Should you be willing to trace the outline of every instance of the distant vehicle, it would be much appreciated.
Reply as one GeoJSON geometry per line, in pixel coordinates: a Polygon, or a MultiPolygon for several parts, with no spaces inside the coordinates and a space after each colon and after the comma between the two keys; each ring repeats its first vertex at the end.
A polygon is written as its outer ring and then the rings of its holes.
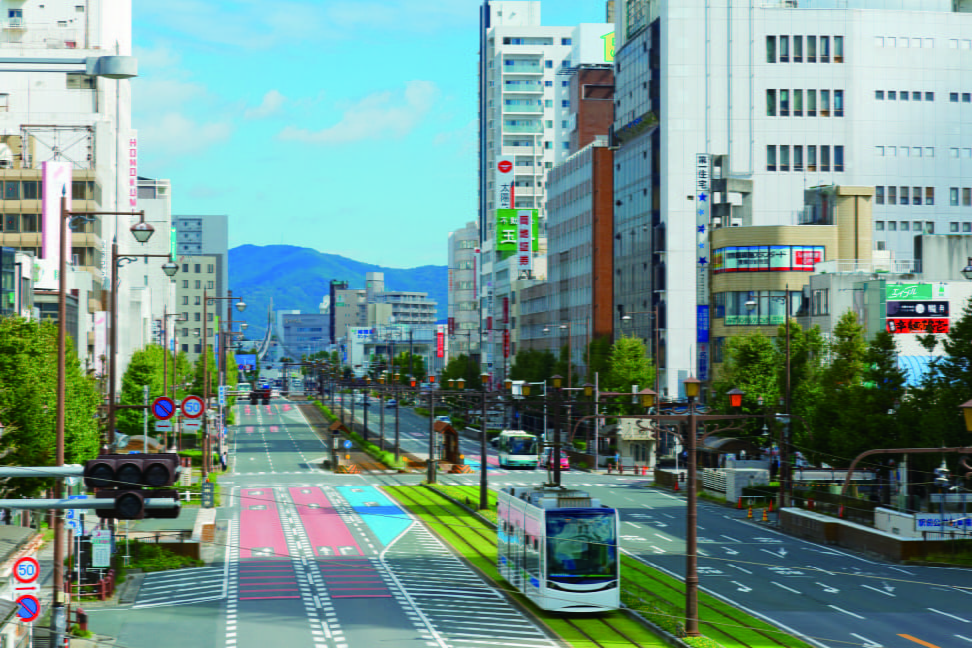
{"type": "Polygon", "coordinates": [[[450,425],[452,424],[451,418],[448,416],[443,416],[436,416],[435,419],[436,421],[440,421],[450,425]]]}
{"type": "Polygon", "coordinates": [[[391,399],[387,401],[386,400],[385,407],[388,408],[395,408],[399,405],[395,399],[391,399]]]}
{"type": "Polygon", "coordinates": [[[258,401],[266,405],[270,403],[271,391],[269,387],[252,390],[249,395],[250,403],[252,405],[258,404],[258,401]]]}
{"type": "MultiPolygon", "coordinates": [[[[550,470],[553,469],[554,465],[552,459],[554,455],[553,448],[545,448],[542,454],[539,465],[543,468],[550,470]]],[[[568,455],[562,448],[560,451],[560,466],[562,470],[569,470],[570,468],[568,455]]]]}
{"type": "Polygon", "coordinates": [[[503,430],[498,437],[499,457],[499,467],[518,467],[536,469],[538,461],[538,441],[535,435],[519,430],[503,430]]]}
{"type": "Polygon", "coordinates": [[[490,445],[494,448],[497,448],[500,440],[499,436],[493,436],[489,441],[490,445]]]}

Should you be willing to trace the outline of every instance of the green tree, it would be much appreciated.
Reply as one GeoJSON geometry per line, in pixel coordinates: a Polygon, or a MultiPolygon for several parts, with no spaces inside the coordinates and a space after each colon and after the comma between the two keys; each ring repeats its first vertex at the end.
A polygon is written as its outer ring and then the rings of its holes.
{"type": "MultiPolygon", "coordinates": [[[[55,465],[56,459],[57,358],[57,326],[51,322],[30,321],[17,317],[0,318],[0,413],[5,429],[0,445],[3,465],[28,466],[55,465]]],[[[95,381],[84,374],[68,337],[65,359],[65,463],[81,463],[97,455],[101,440],[97,420],[97,410],[101,399],[95,381]]],[[[7,497],[34,496],[42,489],[53,485],[50,479],[19,479],[8,481],[2,490],[7,497]]]]}
{"type": "Polygon", "coordinates": [[[594,384],[596,375],[599,383],[602,377],[607,377],[610,371],[610,366],[611,352],[613,344],[610,336],[596,336],[591,341],[588,348],[589,363],[588,369],[587,382],[594,384]]]}
{"type": "MultiPolygon", "coordinates": [[[[208,376],[209,386],[208,388],[210,396],[217,394],[218,380],[218,366],[215,358],[213,349],[207,345],[204,352],[206,355],[205,359],[206,373],[208,376]]],[[[203,371],[204,359],[202,353],[196,361],[194,369],[192,383],[188,393],[193,395],[204,396],[204,376],[203,371]]]]}
{"type": "Polygon", "coordinates": [[[394,357],[394,363],[395,371],[401,375],[400,381],[405,385],[411,376],[417,381],[425,380],[427,373],[425,359],[421,356],[413,354],[407,351],[403,351],[394,357]]]}
{"type": "MultiPolygon", "coordinates": [[[[122,379],[120,401],[121,405],[142,405],[144,401],[144,386],[149,386],[149,402],[162,395],[163,377],[163,348],[157,345],[151,345],[137,351],[132,355],[122,379]]],[[[118,432],[129,435],[140,435],[143,431],[143,411],[134,409],[117,409],[116,414],[116,424],[118,432]]]]}
{"type": "Polygon", "coordinates": [[[548,350],[527,349],[518,352],[514,357],[509,374],[511,380],[530,382],[544,382],[555,374],[556,357],[548,350]]]}
{"type": "MultiPolygon", "coordinates": [[[[731,408],[727,394],[731,389],[738,389],[744,392],[742,406],[737,413],[751,416],[763,416],[778,403],[782,392],[779,371],[782,362],[775,341],[758,330],[751,334],[731,337],[726,340],[723,353],[725,360],[717,378],[714,383],[715,397],[713,405],[718,411],[729,412],[731,408]]],[[[762,443],[764,420],[753,419],[741,424],[748,432],[749,436],[762,443]]]]}
{"type": "Polygon", "coordinates": [[[459,356],[451,357],[441,375],[440,380],[444,385],[450,379],[455,380],[461,378],[465,380],[465,388],[475,390],[481,389],[481,381],[478,364],[469,356],[465,354],[460,354],[459,356]]]}
{"type": "MultiPolygon", "coordinates": [[[[647,353],[643,339],[633,336],[622,336],[615,341],[611,348],[609,359],[609,369],[606,380],[600,380],[600,391],[631,392],[634,385],[640,390],[654,387],[655,375],[655,368],[647,353]]],[[[612,400],[615,407],[611,408],[619,413],[643,413],[641,406],[631,403],[630,398],[618,397],[612,400]]]]}

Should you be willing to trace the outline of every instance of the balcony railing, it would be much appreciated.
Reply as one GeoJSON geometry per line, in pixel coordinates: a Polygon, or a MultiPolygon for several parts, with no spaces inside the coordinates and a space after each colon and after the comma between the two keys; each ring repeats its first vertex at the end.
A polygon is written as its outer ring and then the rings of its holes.
{"type": "Polygon", "coordinates": [[[509,65],[504,65],[503,70],[504,74],[514,73],[521,74],[519,73],[536,74],[543,74],[543,68],[538,62],[535,64],[525,64],[525,63],[509,65]]]}
{"type": "Polygon", "coordinates": [[[507,114],[510,113],[531,113],[535,114],[543,112],[543,107],[539,105],[530,105],[517,104],[513,105],[503,105],[503,113],[507,114]]]}
{"type": "Polygon", "coordinates": [[[533,124],[517,125],[510,125],[504,124],[502,128],[504,133],[543,133],[543,128],[541,123],[538,122],[533,124]]]}

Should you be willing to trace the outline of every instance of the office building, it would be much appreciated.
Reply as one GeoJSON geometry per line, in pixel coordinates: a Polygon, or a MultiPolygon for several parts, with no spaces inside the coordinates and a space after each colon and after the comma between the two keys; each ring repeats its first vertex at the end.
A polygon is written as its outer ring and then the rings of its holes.
{"type": "Polygon", "coordinates": [[[678,397],[684,377],[709,378],[710,352],[697,327],[709,305],[711,252],[708,248],[708,229],[735,226],[786,226],[800,222],[805,189],[821,185],[875,187],[872,242],[875,251],[888,251],[894,260],[913,259],[913,234],[972,231],[972,199],[963,200],[972,168],[972,134],[962,128],[972,93],[972,4],[947,0],[761,0],[716,7],[698,0],[677,3],[633,0],[617,4],[615,126],[615,298],[620,312],[637,313],[634,331],[650,344],[657,337],[662,396],[678,397]]]}
{"type": "MultiPolygon", "coordinates": [[[[176,325],[178,330],[189,336],[180,338],[179,347],[188,353],[191,363],[197,359],[202,348],[202,341],[197,335],[202,329],[203,310],[202,299],[205,291],[209,296],[227,297],[229,288],[228,269],[228,216],[217,215],[178,215],[172,217],[176,238],[176,260],[181,270],[175,277],[177,310],[189,319],[176,325]]],[[[227,300],[217,300],[208,306],[206,316],[209,320],[205,329],[210,330],[208,339],[210,345],[216,344],[214,323],[218,314],[223,319],[231,302],[227,300]]]]}
{"type": "Polygon", "coordinates": [[[579,26],[544,26],[541,22],[540,2],[484,1],[480,10],[479,120],[479,225],[481,244],[479,287],[480,317],[484,332],[482,366],[497,381],[503,380],[518,341],[517,319],[520,305],[516,294],[546,279],[546,231],[547,173],[569,153],[571,128],[570,74],[580,63],[597,62],[604,63],[613,24],[583,24],[579,26]],[[514,218],[531,218],[530,250],[513,252],[526,243],[514,241],[514,218]],[[592,46],[575,47],[581,41],[592,46]]]}
{"type": "Polygon", "coordinates": [[[475,222],[468,222],[465,226],[450,233],[448,239],[448,308],[447,312],[448,332],[447,346],[449,358],[465,355],[478,362],[480,358],[480,338],[481,326],[477,294],[477,287],[479,280],[477,265],[480,233],[475,222]]]}

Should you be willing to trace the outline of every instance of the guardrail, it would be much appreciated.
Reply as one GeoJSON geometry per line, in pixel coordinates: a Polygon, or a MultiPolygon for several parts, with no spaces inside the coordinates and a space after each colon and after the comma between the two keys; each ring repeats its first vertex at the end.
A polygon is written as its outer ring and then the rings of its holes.
{"type": "Polygon", "coordinates": [[[115,588],[115,570],[109,569],[105,574],[103,578],[94,583],[76,583],[65,579],[64,587],[65,592],[79,597],[86,595],[97,595],[100,601],[105,601],[113,595],[115,588]]]}

